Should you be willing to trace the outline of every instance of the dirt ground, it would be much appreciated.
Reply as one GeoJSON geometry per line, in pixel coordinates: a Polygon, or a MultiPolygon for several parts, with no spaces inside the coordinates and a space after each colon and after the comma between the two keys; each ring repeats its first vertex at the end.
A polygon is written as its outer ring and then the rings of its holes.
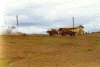
{"type": "Polygon", "coordinates": [[[65,36],[64,37],[60,36],[55,36],[51,37],[47,35],[25,35],[27,36],[16,35],[0,36],[0,63],[1,67],[100,67],[100,34],[98,33],[96,34],[90,34],[77,36],[73,37],[65,36]]]}

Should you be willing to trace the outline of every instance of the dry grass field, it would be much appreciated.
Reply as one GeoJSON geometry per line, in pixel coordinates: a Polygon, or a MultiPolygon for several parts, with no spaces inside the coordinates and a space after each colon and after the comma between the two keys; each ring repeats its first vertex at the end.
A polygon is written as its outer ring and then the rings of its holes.
{"type": "Polygon", "coordinates": [[[64,37],[57,35],[59,36],[53,36],[51,37],[47,35],[28,35],[24,36],[20,35],[8,35],[0,36],[0,67],[100,67],[100,35],[99,33],[96,33],[92,34],[88,34],[76,36],[75,37],[65,36],[64,37]]]}

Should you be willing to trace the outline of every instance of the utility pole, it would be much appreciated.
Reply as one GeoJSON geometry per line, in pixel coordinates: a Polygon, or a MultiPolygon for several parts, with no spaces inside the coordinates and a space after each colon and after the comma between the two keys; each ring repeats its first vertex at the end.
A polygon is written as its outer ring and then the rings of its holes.
{"type": "Polygon", "coordinates": [[[73,23],[73,33],[74,31],[74,17],[72,17],[73,23]]]}
{"type": "Polygon", "coordinates": [[[18,16],[16,14],[17,24],[17,28],[18,26],[18,16]]]}
{"type": "Polygon", "coordinates": [[[5,24],[6,27],[8,25],[6,19],[4,18],[6,26],[5,24]]]}

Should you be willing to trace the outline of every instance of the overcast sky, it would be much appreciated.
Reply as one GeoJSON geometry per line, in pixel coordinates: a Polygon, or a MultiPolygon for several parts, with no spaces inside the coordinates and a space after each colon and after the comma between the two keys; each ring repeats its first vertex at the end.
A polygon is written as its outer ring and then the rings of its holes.
{"type": "Polygon", "coordinates": [[[10,26],[8,25],[16,26],[16,15],[18,15],[19,21],[19,27],[17,29],[18,31],[26,33],[40,33],[52,28],[65,27],[72,26],[72,17],[75,17],[75,25],[82,25],[86,28],[83,29],[86,31],[91,31],[89,32],[96,31],[100,31],[100,0],[0,0],[0,28],[1,30],[3,25],[3,27],[6,26],[10,26]]]}

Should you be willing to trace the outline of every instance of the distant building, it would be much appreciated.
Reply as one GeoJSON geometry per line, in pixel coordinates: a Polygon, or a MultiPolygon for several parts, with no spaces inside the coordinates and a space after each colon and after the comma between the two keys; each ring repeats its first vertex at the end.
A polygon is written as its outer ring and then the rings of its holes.
{"type": "Polygon", "coordinates": [[[63,37],[63,35],[67,35],[67,34],[71,36],[73,35],[77,35],[84,34],[83,28],[85,28],[81,25],[78,26],[70,27],[58,28],[49,30],[46,32],[50,34],[48,35],[61,34],[63,37]]]}
{"type": "Polygon", "coordinates": [[[76,35],[83,34],[84,34],[83,28],[85,28],[81,25],[77,26],[74,26],[74,28],[72,27],[65,27],[71,30],[72,31],[76,32],[76,35]]]}

